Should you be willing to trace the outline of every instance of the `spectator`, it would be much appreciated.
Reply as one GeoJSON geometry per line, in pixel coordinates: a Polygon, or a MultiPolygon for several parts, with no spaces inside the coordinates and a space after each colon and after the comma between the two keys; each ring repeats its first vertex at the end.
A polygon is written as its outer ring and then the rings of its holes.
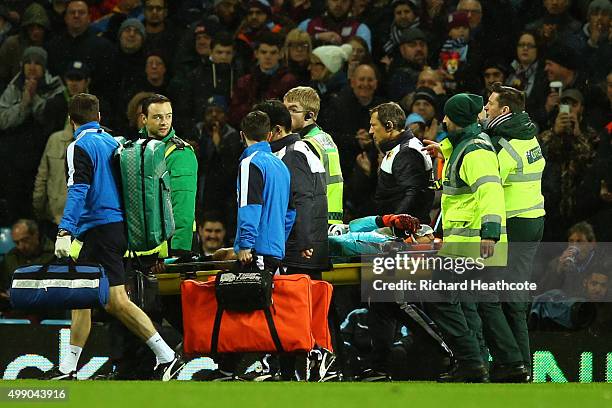
{"type": "Polygon", "coordinates": [[[240,23],[240,5],[238,0],[214,0],[213,4],[214,6],[214,15],[218,17],[220,23],[227,31],[232,33],[237,31],[240,23]]]}
{"type": "Polygon", "coordinates": [[[253,53],[257,49],[259,37],[264,34],[269,32],[276,33],[281,33],[282,29],[287,30],[286,24],[276,23],[272,17],[271,6],[267,0],[250,0],[247,5],[247,14],[236,33],[237,43],[237,53],[246,64],[253,60],[253,53]]]}
{"type": "Polygon", "coordinates": [[[581,52],[585,59],[585,65],[589,73],[589,78],[593,81],[599,81],[607,75],[612,57],[612,32],[610,29],[610,25],[612,14],[612,5],[609,0],[595,0],[590,3],[588,9],[588,21],[578,34],[580,42],[581,52]]]}
{"type": "Polygon", "coordinates": [[[46,12],[50,22],[50,31],[53,33],[58,33],[64,31],[66,27],[64,19],[65,14],[68,1],[66,0],[52,0],[45,5],[46,12]]]}
{"type": "MultiPolygon", "coordinates": [[[[551,46],[546,55],[544,70],[549,82],[556,81],[560,81],[564,89],[575,88],[583,95],[588,95],[587,82],[584,74],[579,71],[579,57],[575,50],[569,46],[559,43],[551,46]]],[[[559,104],[560,96],[557,91],[550,89],[544,105],[544,111],[535,117],[546,117],[550,120],[551,115],[554,115],[559,104]]]]}
{"type": "Polygon", "coordinates": [[[50,27],[50,23],[48,18],[44,9],[40,4],[34,3],[29,6],[25,11],[22,18],[19,32],[7,38],[0,48],[0,86],[3,86],[20,71],[22,54],[27,47],[34,46],[43,47],[45,40],[48,40],[48,34],[50,27]]]}
{"type": "MultiPolygon", "coordinates": [[[[217,211],[230,214],[235,214],[230,210],[235,209],[236,199],[235,179],[237,175],[237,164],[243,149],[238,131],[227,123],[225,108],[212,101],[205,109],[201,121],[197,123],[194,130],[191,134],[196,138],[199,146],[199,181],[198,208],[202,208],[206,211],[217,211]]],[[[235,225],[234,217],[227,219],[228,227],[232,232],[235,225]]]]}
{"type": "MultiPolygon", "coordinates": [[[[374,36],[376,39],[386,41],[382,45],[382,50],[381,54],[390,57],[397,56],[396,51],[400,45],[400,40],[404,32],[414,28],[419,28],[420,24],[420,0],[392,0],[391,5],[393,16],[393,21],[388,29],[388,33],[374,36]]],[[[375,51],[378,52],[378,47],[375,47],[375,51]]]]}
{"type": "Polygon", "coordinates": [[[89,27],[90,17],[87,2],[83,0],[68,0],[65,16],[66,30],[55,35],[48,44],[49,58],[49,71],[55,75],[63,75],[71,62],[76,60],[81,61],[91,69],[91,91],[103,97],[110,97],[115,88],[114,74],[115,58],[115,52],[111,43],[106,39],[96,36],[95,32],[89,27]]]}
{"type": "Polygon", "coordinates": [[[353,51],[352,52],[349,58],[347,70],[347,78],[351,78],[355,70],[359,65],[366,64],[372,64],[373,62],[372,56],[368,49],[367,44],[363,38],[356,36],[352,36],[349,40],[347,44],[351,45],[353,51]]]}
{"type": "Polygon", "coordinates": [[[212,39],[221,29],[218,23],[209,19],[204,19],[197,22],[192,28],[188,30],[181,42],[176,53],[174,64],[175,78],[180,80],[185,81],[188,74],[209,58],[211,53],[211,45],[212,39]]]}
{"type": "Polygon", "coordinates": [[[255,103],[262,100],[269,99],[282,98],[285,93],[296,85],[296,78],[288,72],[287,68],[280,65],[282,44],[279,34],[273,33],[264,33],[260,38],[255,53],[257,64],[250,73],[240,78],[237,83],[232,96],[229,112],[229,124],[237,125],[255,103]]]}
{"type": "Polygon", "coordinates": [[[312,42],[308,34],[297,29],[294,29],[290,31],[285,39],[284,49],[285,61],[290,73],[292,73],[296,78],[299,85],[306,85],[310,80],[310,74],[309,70],[310,60],[310,54],[312,51],[312,42]]]}
{"type": "Polygon", "coordinates": [[[345,87],[339,94],[330,101],[329,108],[325,111],[321,111],[324,116],[321,120],[322,126],[333,136],[339,150],[341,168],[345,180],[350,179],[357,155],[361,152],[358,139],[372,140],[368,134],[369,124],[369,110],[380,103],[382,99],[375,95],[378,85],[378,81],[375,69],[369,65],[360,65],[355,71],[349,87],[345,87]]]}
{"type": "Polygon", "coordinates": [[[210,57],[202,59],[201,63],[183,81],[179,78],[175,79],[172,88],[174,93],[181,96],[177,101],[177,109],[180,120],[180,128],[191,130],[204,114],[204,108],[212,101],[226,110],[230,102],[234,86],[239,76],[239,70],[234,63],[234,40],[228,33],[220,32],[213,39],[211,45],[212,51],[210,57]]]}
{"type": "Polygon", "coordinates": [[[402,32],[398,40],[400,56],[394,59],[389,68],[389,80],[387,84],[387,94],[391,100],[398,101],[407,94],[414,91],[418,76],[427,63],[429,51],[425,33],[416,27],[402,32]]]}
{"type": "MultiPolygon", "coordinates": [[[[168,13],[167,4],[168,0],[144,0],[144,23],[146,35],[145,50],[151,52],[160,53],[164,61],[173,62],[179,39],[179,31],[175,28],[167,17],[168,13]]],[[[167,66],[169,72],[171,67],[167,66]]]]}
{"type": "Polygon", "coordinates": [[[604,302],[607,298],[609,287],[609,277],[604,270],[597,270],[599,271],[594,271],[588,274],[583,281],[583,291],[582,295],[588,302],[604,302]]]}
{"type": "Polygon", "coordinates": [[[45,264],[54,260],[54,247],[53,242],[39,233],[38,225],[35,221],[28,219],[19,219],[12,225],[11,236],[16,246],[6,254],[2,262],[0,269],[0,299],[4,298],[8,300],[9,296],[8,292],[14,271],[19,267],[28,264],[45,264]]]}
{"type": "Polygon", "coordinates": [[[430,88],[425,87],[423,88],[417,88],[413,96],[411,105],[409,107],[408,111],[411,113],[417,113],[425,120],[426,124],[424,139],[440,141],[446,136],[446,133],[439,124],[437,112],[441,103],[441,98],[430,88]]]}
{"type": "Polygon", "coordinates": [[[306,32],[313,37],[315,41],[315,45],[329,44],[330,45],[340,45],[345,42],[351,37],[356,35],[364,39],[368,45],[368,49],[372,50],[371,35],[370,29],[366,25],[361,23],[354,18],[350,16],[351,0],[326,0],[326,10],[324,14],[302,21],[297,28],[306,32]]]}
{"type": "MultiPolygon", "coordinates": [[[[45,133],[49,134],[53,132],[64,130],[68,122],[68,103],[70,98],[76,94],[88,92],[91,79],[90,69],[81,61],[73,61],[70,65],[64,75],[64,82],[66,85],[66,92],[57,94],[48,101],[45,107],[43,115],[46,119],[45,124],[45,133]]],[[[109,119],[105,121],[110,127],[114,122],[110,111],[110,107],[106,104],[102,104],[102,114],[109,119]]]]}
{"type": "Polygon", "coordinates": [[[570,0],[543,0],[543,4],[545,9],[545,15],[539,19],[534,21],[525,27],[529,30],[544,31],[544,37],[551,36],[561,40],[566,39],[570,36],[576,34],[580,30],[581,26],[580,22],[573,18],[569,12],[570,0]],[[553,26],[554,34],[549,35],[546,31],[551,32],[551,26],[553,26]]]}
{"type": "Polygon", "coordinates": [[[335,95],[347,84],[346,74],[343,68],[352,51],[351,45],[345,44],[341,46],[334,46],[330,45],[318,47],[314,49],[310,58],[310,77],[311,81],[310,86],[316,90],[320,97],[322,109],[325,110],[329,105],[329,101],[335,95]]]}
{"type": "Polygon", "coordinates": [[[65,129],[52,133],[48,140],[40,162],[34,184],[32,203],[35,218],[40,224],[44,234],[49,238],[54,238],[57,233],[57,227],[62,217],[67,194],[66,181],[67,177],[65,165],[67,147],[73,140],[73,133],[68,124],[65,129]]]}
{"type": "Polygon", "coordinates": [[[223,248],[226,244],[226,227],[220,213],[210,212],[205,212],[203,218],[198,224],[198,245],[199,243],[198,252],[202,255],[207,256],[212,255],[219,249],[223,248]]]}
{"type": "Polygon", "coordinates": [[[118,36],[119,42],[117,56],[117,65],[118,81],[117,83],[120,102],[116,105],[118,115],[124,111],[130,98],[130,89],[139,81],[142,76],[142,70],[145,65],[146,57],[144,51],[144,43],[146,36],[144,27],[140,21],[136,19],[131,18],[124,21],[121,25],[118,31],[118,36]]]}
{"type": "Polygon", "coordinates": [[[552,128],[542,133],[539,137],[547,163],[542,180],[542,189],[545,197],[546,209],[545,240],[553,241],[563,234],[564,230],[570,225],[597,212],[592,206],[597,205],[600,187],[599,182],[593,174],[593,166],[597,143],[599,139],[595,130],[587,125],[584,120],[584,99],[582,93],[575,89],[566,89],[560,99],[562,104],[569,105],[569,113],[561,112],[557,114],[552,128]]]}
{"type": "Polygon", "coordinates": [[[481,49],[483,54],[489,57],[499,57],[504,56],[504,52],[509,49],[515,37],[516,31],[514,27],[519,27],[514,10],[509,1],[502,0],[460,0],[457,4],[456,11],[467,14],[469,23],[470,35],[470,41],[481,49]]]}
{"type": "Polygon", "coordinates": [[[453,92],[464,91],[478,91],[480,84],[478,80],[478,72],[481,62],[481,57],[480,52],[475,41],[470,41],[470,21],[467,13],[458,11],[449,15],[448,22],[448,36],[440,51],[439,58],[440,73],[446,77],[445,87],[453,92]]]}
{"type": "Polygon", "coordinates": [[[17,74],[9,84],[0,97],[0,130],[5,130],[2,141],[3,145],[7,146],[0,154],[0,162],[2,167],[4,190],[9,206],[9,216],[11,220],[31,215],[32,190],[37,167],[48,135],[44,133],[46,121],[44,114],[45,106],[51,98],[65,91],[60,78],[52,76],[46,69],[47,61],[47,52],[39,47],[29,47],[24,51],[22,59],[23,64],[21,72],[17,74]]]}
{"type": "Polygon", "coordinates": [[[546,95],[545,90],[548,89],[548,82],[543,68],[543,64],[540,59],[541,47],[538,36],[535,32],[529,31],[524,31],[519,35],[516,47],[516,59],[510,64],[510,72],[506,81],[506,84],[524,92],[526,96],[526,110],[537,124],[541,127],[545,126],[546,120],[545,111],[541,108],[545,105],[546,95]]]}
{"type": "Polygon", "coordinates": [[[559,289],[571,296],[579,296],[583,289],[583,282],[589,273],[596,270],[600,270],[602,266],[600,256],[596,255],[597,241],[593,228],[588,222],[580,222],[571,226],[567,232],[567,247],[560,256],[553,259],[547,265],[545,272],[538,280],[538,291],[543,292],[553,289],[559,289]]]}
{"type": "Polygon", "coordinates": [[[148,98],[154,96],[154,94],[149,92],[139,92],[131,98],[130,102],[128,103],[126,115],[127,123],[120,127],[120,134],[124,136],[128,140],[137,140],[140,136],[140,131],[144,126],[143,122],[142,107],[143,101],[148,98]]]}
{"type": "Polygon", "coordinates": [[[0,44],[1,46],[10,34],[13,29],[13,25],[10,20],[10,16],[9,11],[2,3],[0,6],[0,44]]]}
{"type": "Polygon", "coordinates": [[[482,65],[481,69],[484,87],[481,95],[487,99],[488,97],[487,93],[489,88],[496,82],[503,83],[505,82],[508,74],[508,69],[505,63],[500,59],[496,58],[492,58],[485,61],[482,65]]]}
{"type": "Polygon", "coordinates": [[[126,107],[133,95],[139,92],[150,92],[156,94],[168,94],[168,71],[166,62],[163,58],[163,53],[150,52],[146,57],[144,65],[144,75],[141,73],[137,80],[131,86],[125,95],[123,104],[121,105],[126,107]]]}
{"type": "Polygon", "coordinates": [[[136,19],[141,22],[143,21],[142,4],[141,0],[118,0],[110,12],[91,24],[92,29],[99,35],[106,37],[110,41],[115,41],[118,37],[120,25],[127,19],[136,19]]]}
{"type": "Polygon", "coordinates": [[[420,114],[416,113],[412,113],[406,117],[405,128],[411,130],[415,137],[422,141],[425,135],[426,123],[424,119],[420,114]]]}

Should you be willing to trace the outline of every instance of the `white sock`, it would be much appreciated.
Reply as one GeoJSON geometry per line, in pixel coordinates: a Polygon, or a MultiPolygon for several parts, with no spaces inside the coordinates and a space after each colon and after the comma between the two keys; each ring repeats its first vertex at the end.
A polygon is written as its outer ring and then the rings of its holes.
{"type": "Polygon", "coordinates": [[[157,332],[146,341],[146,343],[156,355],[158,364],[170,362],[174,359],[175,353],[168,345],[157,332]]]}
{"type": "Polygon", "coordinates": [[[60,364],[59,369],[63,374],[67,374],[73,371],[76,371],[78,361],[80,357],[83,348],[78,346],[72,345],[69,346],[69,351],[66,356],[60,364]]]}

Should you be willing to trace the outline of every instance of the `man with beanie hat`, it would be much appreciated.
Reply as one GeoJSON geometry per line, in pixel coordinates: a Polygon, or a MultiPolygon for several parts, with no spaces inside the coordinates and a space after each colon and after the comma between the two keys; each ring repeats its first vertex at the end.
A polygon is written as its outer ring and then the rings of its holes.
{"type": "MultiPolygon", "coordinates": [[[[118,29],[117,36],[119,41],[117,53],[117,77],[118,93],[124,102],[115,104],[117,118],[121,117],[129,100],[129,92],[134,85],[141,79],[146,60],[146,56],[144,50],[144,41],[146,37],[146,33],[143,24],[137,19],[131,18],[125,20],[118,29]]],[[[117,95],[112,98],[116,99],[117,95]]]]}
{"type": "Polygon", "coordinates": [[[44,8],[39,3],[32,3],[25,11],[22,18],[19,32],[7,38],[0,48],[0,79],[1,84],[5,84],[18,73],[21,67],[21,56],[26,48],[30,46],[43,46],[43,44],[48,38],[50,23],[44,8]]]}
{"type": "MultiPolygon", "coordinates": [[[[452,260],[461,259],[479,262],[486,267],[484,275],[477,275],[477,271],[460,275],[453,270],[435,270],[433,279],[455,281],[462,276],[469,280],[486,278],[491,281],[495,266],[505,266],[507,255],[506,216],[503,193],[495,150],[488,136],[483,133],[477,119],[483,108],[483,98],[477,95],[461,93],[454,96],[446,102],[444,123],[448,130],[448,136],[440,145],[430,144],[432,150],[438,149],[444,157],[442,204],[442,224],[444,232],[444,243],[438,255],[452,260]]],[[[431,303],[430,314],[450,343],[458,363],[450,371],[441,375],[439,380],[443,382],[488,382],[487,357],[486,348],[479,335],[482,331],[481,323],[486,326],[487,343],[496,361],[506,363],[521,362],[522,356],[515,342],[496,295],[492,293],[470,292],[471,298],[462,297],[466,293],[454,292],[439,293],[444,302],[431,303]]]]}
{"type": "Polygon", "coordinates": [[[257,47],[259,37],[264,34],[269,32],[276,33],[282,33],[284,26],[272,20],[272,14],[271,7],[267,0],[250,0],[247,5],[247,14],[241,26],[242,29],[236,34],[237,42],[237,52],[243,61],[247,64],[253,59],[253,52],[257,47]]]}
{"type": "Polygon", "coordinates": [[[63,93],[64,87],[59,77],[53,76],[46,70],[47,60],[47,53],[42,47],[27,47],[21,59],[22,65],[20,72],[12,79],[0,97],[0,129],[3,133],[2,143],[6,148],[0,150],[0,166],[3,176],[1,192],[8,203],[9,219],[14,221],[18,218],[31,218],[31,209],[32,191],[38,163],[42,154],[48,134],[48,121],[44,113],[48,101],[56,95],[63,93]]]}
{"type": "Polygon", "coordinates": [[[382,48],[383,55],[390,56],[394,56],[399,45],[401,36],[404,32],[413,28],[419,28],[420,24],[421,0],[393,0],[391,6],[393,13],[393,21],[390,27],[384,27],[387,35],[382,35],[379,39],[386,39],[386,42],[382,45],[375,46],[375,52],[382,48]]]}
{"type": "MultiPolygon", "coordinates": [[[[580,56],[575,49],[561,42],[558,42],[551,45],[545,56],[545,61],[544,70],[549,82],[560,81],[563,85],[562,89],[575,88],[581,91],[583,95],[588,95],[587,79],[585,74],[580,71],[580,56]]],[[[551,89],[544,106],[546,114],[550,115],[555,107],[559,105],[559,92],[551,89]]]]}
{"type": "Polygon", "coordinates": [[[425,33],[417,27],[402,31],[399,37],[399,56],[393,60],[389,68],[389,79],[387,83],[387,91],[390,98],[395,101],[398,101],[407,94],[414,91],[418,77],[423,68],[427,63],[429,50],[425,33]]]}

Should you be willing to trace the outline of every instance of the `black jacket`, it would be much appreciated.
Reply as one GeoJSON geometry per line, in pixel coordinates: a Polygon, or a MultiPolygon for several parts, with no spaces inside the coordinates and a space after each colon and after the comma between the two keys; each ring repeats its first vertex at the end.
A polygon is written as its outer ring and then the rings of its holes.
{"type": "Polygon", "coordinates": [[[281,139],[270,143],[272,152],[284,162],[291,174],[291,192],[296,212],[296,219],[286,244],[286,253],[283,262],[284,266],[315,271],[322,271],[328,268],[327,203],[325,176],[325,170],[321,162],[305,142],[301,141],[298,134],[291,134],[281,139]],[[310,248],[314,250],[311,259],[306,259],[301,256],[302,251],[310,248]]]}
{"type": "Polygon", "coordinates": [[[430,187],[432,169],[431,160],[420,150],[424,145],[414,136],[410,130],[405,130],[399,138],[381,143],[380,149],[385,155],[381,164],[379,173],[375,199],[377,207],[377,214],[409,214],[418,218],[423,223],[430,223],[429,213],[433,204],[434,192],[430,187]]]}

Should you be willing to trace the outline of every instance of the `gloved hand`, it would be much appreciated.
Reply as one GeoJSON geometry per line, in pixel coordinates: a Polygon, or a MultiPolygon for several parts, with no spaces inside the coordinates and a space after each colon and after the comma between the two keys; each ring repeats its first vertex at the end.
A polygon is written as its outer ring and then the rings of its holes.
{"type": "Polygon", "coordinates": [[[56,239],[55,246],[55,256],[58,258],[64,258],[70,256],[71,240],[71,235],[58,235],[56,239]]]}
{"type": "Polygon", "coordinates": [[[389,214],[381,216],[383,225],[387,227],[393,227],[405,231],[409,233],[413,233],[420,229],[420,222],[417,218],[407,214],[398,214],[400,215],[389,214]]]}

